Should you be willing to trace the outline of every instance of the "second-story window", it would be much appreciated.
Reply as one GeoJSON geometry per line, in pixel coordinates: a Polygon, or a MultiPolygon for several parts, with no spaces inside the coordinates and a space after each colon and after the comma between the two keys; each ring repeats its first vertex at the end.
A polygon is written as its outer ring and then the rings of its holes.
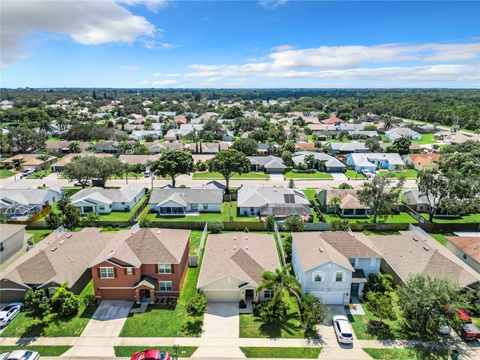
{"type": "Polygon", "coordinates": [[[164,264],[160,263],[162,264],[158,264],[158,273],[161,274],[170,274],[172,273],[171,264],[164,264]]]}
{"type": "Polygon", "coordinates": [[[103,279],[110,279],[115,277],[114,267],[100,267],[100,277],[103,279]]]}

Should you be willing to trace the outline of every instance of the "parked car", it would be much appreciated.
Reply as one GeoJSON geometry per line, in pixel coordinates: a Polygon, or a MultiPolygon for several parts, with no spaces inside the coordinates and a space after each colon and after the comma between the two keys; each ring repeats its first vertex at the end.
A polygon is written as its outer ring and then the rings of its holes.
{"type": "Polygon", "coordinates": [[[145,178],[149,178],[151,175],[151,171],[148,169],[144,171],[144,176],[145,178]]]}
{"type": "Polygon", "coordinates": [[[40,359],[40,355],[38,352],[27,350],[16,350],[12,352],[0,354],[0,360],[36,360],[40,359]]]}
{"type": "Polygon", "coordinates": [[[155,350],[151,349],[135,353],[131,358],[131,360],[174,360],[174,358],[170,356],[168,352],[160,350],[155,350]]]}
{"type": "Polygon", "coordinates": [[[366,176],[368,178],[370,178],[374,176],[374,174],[367,169],[363,170],[362,169],[362,174],[366,176]]]}
{"type": "Polygon", "coordinates": [[[350,344],[353,343],[353,332],[349,322],[346,316],[340,315],[335,315],[332,320],[334,328],[337,338],[340,343],[350,344]]]}
{"type": "Polygon", "coordinates": [[[439,334],[444,335],[449,335],[452,329],[451,326],[447,325],[444,325],[440,326],[440,327],[438,331],[439,334]]]}
{"type": "Polygon", "coordinates": [[[13,303],[9,304],[1,309],[0,310],[0,326],[5,326],[13,320],[20,312],[23,307],[23,303],[17,302],[18,303],[13,303]]]}
{"type": "Polygon", "coordinates": [[[36,171],[34,168],[27,168],[23,170],[22,175],[24,176],[28,176],[32,174],[36,171]]]}
{"type": "Polygon", "coordinates": [[[461,331],[461,335],[463,339],[468,340],[473,340],[480,339],[480,330],[472,323],[467,323],[462,327],[461,331]]]}

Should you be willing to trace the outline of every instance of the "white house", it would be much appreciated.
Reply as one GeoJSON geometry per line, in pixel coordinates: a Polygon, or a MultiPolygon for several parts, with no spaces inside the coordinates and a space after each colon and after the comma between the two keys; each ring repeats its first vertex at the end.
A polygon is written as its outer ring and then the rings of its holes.
{"type": "Polygon", "coordinates": [[[363,295],[363,290],[370,274],[376,274],[380,273],[381,256],[366,236],[362,234],[343,232],[305,232],[292,234],[292,264],[295,274],[301,285],[303,291],[322,298],[324,303],[330,305],[347,305],[352,297],[360,299],[363,295]]]}
{"type": "Polygon", "coordinates": [[[146,193],[146,188],[130,185],[129,185],[121,188],[100,188],[96,187],[83,189],[75,194],[70,198],[72,205],[79,209],[81,214],[86,214],[90,212],[95,212],[99,214],[108,214],[114,211],[130,211],[146,193]]]}
{"type": "Polygon", "coordinates": [[[392,129],[385,132],[386,137],[390,140],[393,141],[400,138],[406,138],[412,140],[421,140],[423,136],[419,133],[409,128],[404,128],[398,127],[393,129],[392,129]]]}
{"type": "Polygon", "coordinates": [[[260,293],[256,290],[262,281],[262,273],[280,268],[280,264],[273,236],[268,234],[238,232],[234,233],[210,234],[208,239],[197,285],[198,290],[205,293],[208,302],[232,302],[237,303],[242,300],[248,302],[269,299],[273,296],[271,289],[263,289],[260,293]]]}
{"type": "Polygon", "coordinates": [[[62,199],[64,195],[62,188],[58,187],[49,187],[51,188],[31,189],[1,189],[0,194],[0,212],[9,219],[14,220],[25,220],[41,210],[44,206],[52,204],[62,199]]]}
{"type": "Polygon", "coordinates": [[[346,155],[346,162],[348,166],[354,169],[358,172],[365,170],[369,170],[371,173],[375,173],[377,169],[390,170],[392,171],[397,170],[402,170],[405,164],[402,159],[398,153],[351,153],[346,155]]]}
{"type": "Polygon", "coordinates": [[[130,134],[130,138],[136,140],[143,140],[147,138],[151,138],[156,139],[160,138],[163,134],[161,130],[135,130],[130,134]]]}
{"type": "Polygon", "coordinates": [[[4,263],[21,250],[26,247],[25,246],[26,235],[25,230],[26,225],[6,224],[0,224],[0,257],[2,264],[4,263]]]}
{"type": "Polygon", "coordinates": [[[151,211],[159,213],[162,216],[174,216],[190,214],[197,214],[201,212],[221,212],[224,190],[217,188],[162,188],[158,189],[153,189],[149,201],[151,207],[151,211]]]}

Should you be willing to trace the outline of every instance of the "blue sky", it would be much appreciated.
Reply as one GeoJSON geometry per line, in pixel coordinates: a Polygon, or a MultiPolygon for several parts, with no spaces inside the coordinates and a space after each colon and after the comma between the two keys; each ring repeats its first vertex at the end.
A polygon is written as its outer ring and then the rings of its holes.
{"type": "Polygon", "coordinates": [[[480,2],[414,2],[410,1],[338,2],[281,0],[243,1],[86,0],[4,0],[2,4],[2,52],[1,87],[348,87],[480,87],[480,2]]]}

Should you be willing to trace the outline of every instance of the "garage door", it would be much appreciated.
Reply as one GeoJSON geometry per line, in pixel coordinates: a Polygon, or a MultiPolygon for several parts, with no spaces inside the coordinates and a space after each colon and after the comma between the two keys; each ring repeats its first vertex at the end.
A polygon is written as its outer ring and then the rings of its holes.
{"type": "Polygon", "coordinates": [[[19,302],[23,301],[26,293],[26,290],[20,289],[19,290],[15,289],[0,289],[0,303],[5,304],[13,302],[19,302]]]}
{"type": "Polygon", "coordinates": [[[321,297],[325,305],[343,305],[344,303],[344,293],[342,292],[329,292],[325,293],[323,292],[321,293],[312,293],[316,296],[321,297]]]}
{"type": "Polygon", "coordinates": [[[207,301],[212,302],[238,302],[239,300],[239,292],[236,290],[206,290],[205,293],[207,301]]]}

